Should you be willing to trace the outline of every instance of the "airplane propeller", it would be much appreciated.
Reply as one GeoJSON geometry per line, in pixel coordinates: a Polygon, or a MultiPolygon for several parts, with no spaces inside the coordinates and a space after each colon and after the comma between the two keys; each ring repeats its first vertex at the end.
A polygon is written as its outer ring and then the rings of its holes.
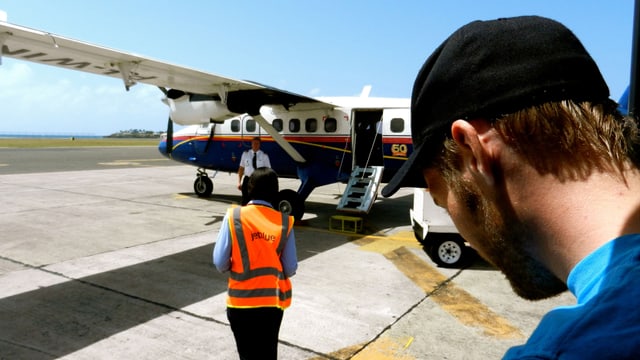
{"type": "Polygon", "coordinates": [[[209,135],[204,151],[204,153],[207,153],[213,141],[213,138],[215,130],[215,122],[214,124],[212,120],[211,123],[213,123],[213,124],[212,129],[211,127],[209,135]]]}
{"type": "Polygon", "coordinates": [[[171,154],[173,147],[173,122],[170,116],[169,115],[168,119],[166,135],[166,154],[171,154]]]}
{"type": "MultiPolygon", "coordinates": [[[[166,135],[166,153],[167,155],[171,154],[173,147],[173,122],[170,115],[169,115],[168,119],[166,135]]],[[[158,88],[162,91],[166,98],[168,98],[172,97],[172,90],[168,90],[164,87],[158,86],[158,88]]]]}
{"type": "MultiPolygon", "coordinates": [[[[167,88],[158,86],[165,96],[163,102],[171,108],[172,112],[175,111],[175,105],[173,101],[187,94],[184,91],[175,89],[167,89],[167,88]]],[[[166,155],[171,154],[173,149],[173,121],[170,114],[168,119],[166,135],[166,155]]],[[[213,126],[210,132],[208,140],[203,153],[207,153],[213,140],[214,135],[215,123],[214,119],[210,118],[210,122],[213,126]]]]}

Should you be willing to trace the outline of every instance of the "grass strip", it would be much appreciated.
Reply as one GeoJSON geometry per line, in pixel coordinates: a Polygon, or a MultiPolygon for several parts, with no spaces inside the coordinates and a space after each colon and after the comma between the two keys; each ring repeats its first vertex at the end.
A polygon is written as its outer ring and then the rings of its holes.
{"type": "Polygon", "coordinates": [[[147,139],[129,138],[46,138],[0,138],[0,147],[11,148],[35,148],[58,147],[94,147],[117,146],[157,146],[160,140],[156,138],[147,139]]]}

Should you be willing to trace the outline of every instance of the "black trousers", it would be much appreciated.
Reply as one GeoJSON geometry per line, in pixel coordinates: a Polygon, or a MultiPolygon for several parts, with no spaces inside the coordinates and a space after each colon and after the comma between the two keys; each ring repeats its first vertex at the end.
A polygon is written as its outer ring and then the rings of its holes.
{"type": "Polygon", "coordinates": [[[227,307],[227,315],[235,340],[238,352],[241,360],[251,360],[258,359],[263,360],[277,360],[277,352],[279,331],[283,316],[284,311],[276,307],[246,308],[233,308],[227,307]]]}
{"type": "Polygon", "coordinates": [[[244,175],[241,188],[242,194],[242,199],[241,204],[242,206],[246,205],[249,201],[248,187],[248,183],[249,177],[244,175]]]}

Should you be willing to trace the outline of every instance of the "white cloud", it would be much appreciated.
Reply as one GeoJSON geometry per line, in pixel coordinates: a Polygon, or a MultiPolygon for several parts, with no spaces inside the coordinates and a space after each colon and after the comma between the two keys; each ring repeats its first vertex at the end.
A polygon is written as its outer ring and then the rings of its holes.
{"type": "Polygon", "coordinates": [[[321,89],[319,88],[314,88],[309,91],[309,96],[316,97],[314,96],[319,96],[321,93],[321,89]]]}
{"type": "Polygon", "coordinates": [[[159,131],[165,128],[168,111],[165,105],[161,103],[162,93],[153,86],[139,84],[126,91],[121,82],[97,76],[65,71],[46,71],[39,68],[35,72],[29,63],[8,63],[0,67],[0,99],[3,121],[0,125],[0,131],[60,133],[65,132],[76,133],[81,132],[101,135],[110,134],[121,130],[140,129],[159,131]]]}
{"type": "Polygon", "coordinates": [[[26,83],[33,79],[33,72],[29,65],[24,63],[17,63],[11,62],[7,63],[6,59],[3,59],[4,64],[0,66],[0,93],[11,90],[10,87],[26,83]]]}

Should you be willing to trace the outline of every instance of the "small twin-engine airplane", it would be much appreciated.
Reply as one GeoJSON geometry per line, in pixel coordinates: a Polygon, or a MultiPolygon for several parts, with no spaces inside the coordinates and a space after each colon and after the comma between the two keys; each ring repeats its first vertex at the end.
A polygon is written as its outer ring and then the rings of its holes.
{"type": "Polygon", "coordinates": [[[127,90],[138,82],[158,86],[165,95],[164,101],[170,108],[167,130],[159,145],[159,151],[170,159],[198,167],[193,191],[199,196],[209,196],[213,190],[213,183],[206,171],[236,172],[243,151],[250,148],[251,139],[259,135],[262,139],[262,149],[269,155],[273,169],[282,177],[300,179],[301,183],[297,191],[285,190],[280,192],[279,210],[293,214],[298,220],[304,214],[304,202],[315,187],[338,182],[347,182],[345,192],[338,206],[340,210],[365,213],[369,211],[377,195],[379,184],[388,180],[412,152],[409,112],[409,99],[368,97],[370,87],[365,87],[360,97],[312,98],[252,82],[233,79],[178,66],[0,21],[0,44],[2,56],[122,79],[127,90]],[[173,123],[187,126],[173,132],[173,123]]]}

